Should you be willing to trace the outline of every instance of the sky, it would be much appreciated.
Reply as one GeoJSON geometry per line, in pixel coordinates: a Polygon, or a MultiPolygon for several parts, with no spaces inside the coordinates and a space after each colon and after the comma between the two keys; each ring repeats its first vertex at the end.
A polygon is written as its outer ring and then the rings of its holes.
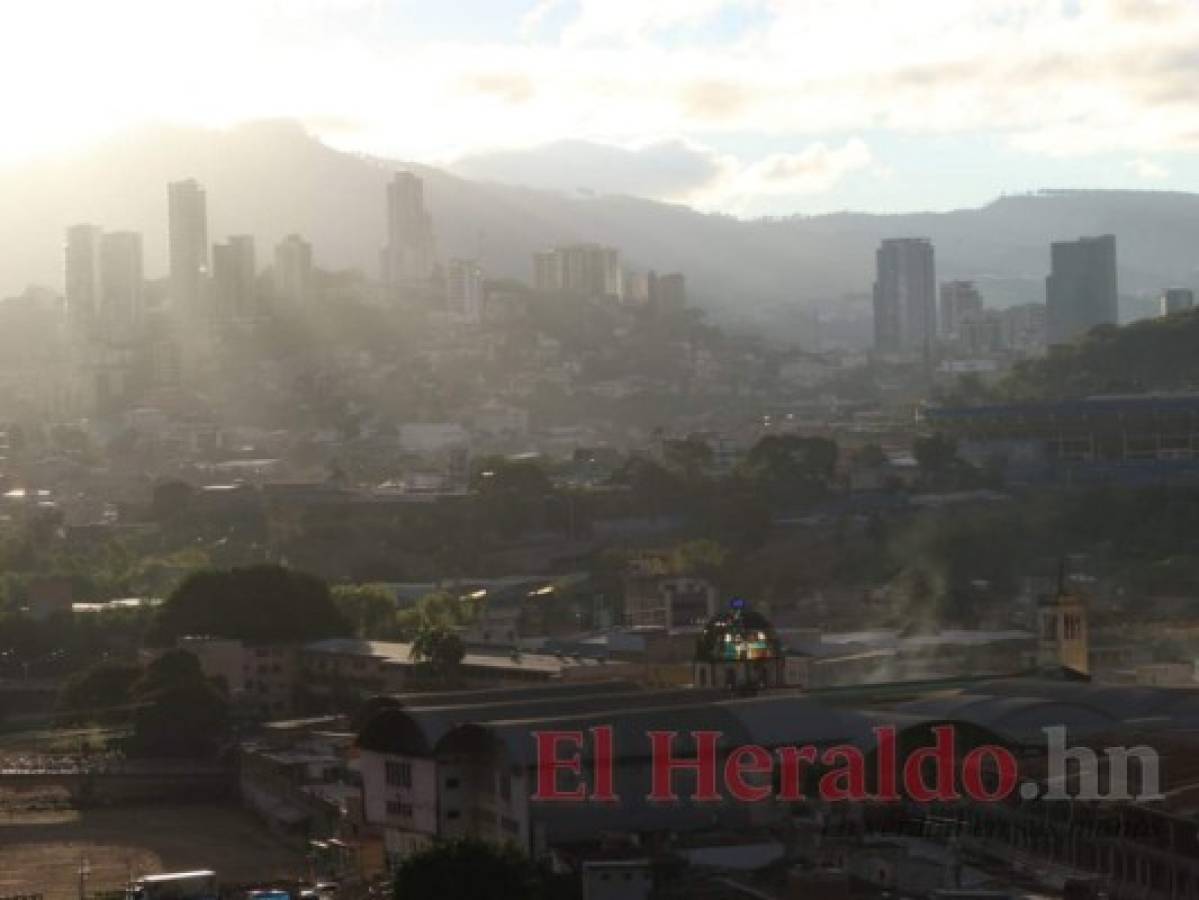
{"type": "Polygon", "coordinates": [[[340,148],[449,168],[465,176],[567,191],[634,194],[739,216],[809,214],[847,209],[883,212],[970,207],[1006,194],[1056,186],[1199,191],[1199,0],[451,0],[0,0],[0,165],[77,150],[114,133],[154,121],[223,127],[258,118],[294,117],[325,142],[340,148]]]}

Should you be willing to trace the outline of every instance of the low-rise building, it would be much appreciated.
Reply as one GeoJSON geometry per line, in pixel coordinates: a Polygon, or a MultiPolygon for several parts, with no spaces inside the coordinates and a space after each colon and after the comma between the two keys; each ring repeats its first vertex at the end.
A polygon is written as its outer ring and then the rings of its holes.
{"type": "Polygon", "coordinates": [[[223,683],[236,710],[250,717],[261,718],[277,717],[289,714],[294,708],[297,684],[297,646],[289,644],[252,644],[236,639],[201,636],[188,636],[180,639],[177,646],[196,655],[205,675],[223,683]]]}

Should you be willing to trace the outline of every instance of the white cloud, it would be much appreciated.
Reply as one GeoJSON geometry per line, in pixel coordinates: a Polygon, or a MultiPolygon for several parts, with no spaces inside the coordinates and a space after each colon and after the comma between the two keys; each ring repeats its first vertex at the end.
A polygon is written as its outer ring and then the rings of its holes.
{"type": "Polygon", "coordinates": [[[848,141],[840,148],[830,147],[823,143],[815,143],[798,153],[772,155],[748,167],[740,176],[738,182],[746,193],[763,194],[800,194],[827,191],[848,174],[865,169],[873,162],[871,151],[862,140],[855,138],[848,141]]]}
{"type": "MultiPolygon", "coordinates": [[[[358,124],[321,133],[341,146],[378,154],[428,160],[460,158],[499,144],[543,145],[570,139],[636,149],[657,135],[685,135],[697,145],[729,146],[794,143],[802,160],[776,161],[802,190],[819,190],[835,170],[847,176],[863,154],[855,145],[817,147],[832,134],[981,134],[1029,154],[1065,156],[1117,151],[1135,159],[1199,147],[1199,106],[1193,99],[1199,68],[1199,5],[1192,0],[1077,0],[922,0],[918,5],[872,0],[530,0],[525,14],[498,24],[489,40],[419,43],[395,27],[397,3],[387,0],[44,0],[5,4],[0,79],[6,86],[2,154],[13,156],[54,148],[145,119],[171,119],[217,125],[266,115],[358,124]],[[572,13],[557,36],[548,31],[572,13]]],[[[772,190],[776,181],[745,151],[721,190],[772,190]]],[[[438,11],[410,3],[412,16],[436,17],[438,11]]],[[[478,0],[480,18],[493,14],[478,0]]]]}
{"type": "Polygon", "coordinates": [[[535,147],[486,151],[468,155],[452,162],[449,166],[455,172],[469,178],[498,181],[542,189],[591,192],[601,194],[626,194],[668,200],[684,200],[723,181],[735,163],[710,149],[677,138],[624,147],[581,141],[559,141],[535,147]]]}
{"type": "Polygon", "coordinates": [[[707,22],[724,10],[731,7],[753,8],[762,5],[758,0],[630,0],[580,0],[578,17],[563,32],[564,42],[572,46],[593,41],[617,40],[632,43],[647,41],[660,31],[683,26],[695,26],[707,22]]]}
{"type": "Polygon", "coordinates": [[[1139,178],[1146,180],[1160,180],[1169,177],[1170,171],[1160,164],[1145,158],[1139,158],[1128,163],[1127,167],[1139,178]]]}
{"type": "Polygon", "coordinates": [[[530,148],[503,149],[472,154],[449,163],[450,169],[466,177],[569,192],[580,191],[601,194],[628,194],[656,199],[686,202],[706,209],[742,209],[756,198],[782,197],[795,198],[828,192],[856,172],[886,178],[887,169],[877,163],[868,145],[859,138],[851,138],[839,147],[817,141],[796,152],[772,154],[745,164],[733,155],[681,139],[662,140],[628,148],[583,141],[561,141],[530,148]]]}
{"type": "Polygon", "coordinates": [[[540,0],[521,18],[519,31],[523,37],[530,37],[540,28],[548,16],[561,6],[562,0],[540,0]]]}

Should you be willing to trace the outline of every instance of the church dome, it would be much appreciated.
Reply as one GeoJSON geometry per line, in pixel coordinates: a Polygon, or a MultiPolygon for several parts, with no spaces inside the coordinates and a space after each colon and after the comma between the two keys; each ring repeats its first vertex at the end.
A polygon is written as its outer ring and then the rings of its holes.
{"type": "Polygon", "coordinates": [[[696,656],[698,662],[729,662],[776,659],[782,657],[782,645],[774,628],[766,617],[750,608],[744,600],[734,599],[727,610],[718,614],[707,622],[697,643],[696,656]]]}

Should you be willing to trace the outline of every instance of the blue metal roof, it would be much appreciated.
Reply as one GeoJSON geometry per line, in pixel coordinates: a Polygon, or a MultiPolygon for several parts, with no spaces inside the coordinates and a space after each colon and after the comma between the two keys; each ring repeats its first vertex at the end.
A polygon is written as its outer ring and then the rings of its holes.
{"type": "Polygon", "coordinates": [[[994,418],[1020,418],[1069,417],[1083,418],[1098,415],[1188,413],[1199,413],[1199,394],[1173,395],[1146,395],[1099,396],[1072,400],[1015,404],[997,404],[977,406],[927,407],[923,415],[930,421],[961,421],[994,418]]]}

